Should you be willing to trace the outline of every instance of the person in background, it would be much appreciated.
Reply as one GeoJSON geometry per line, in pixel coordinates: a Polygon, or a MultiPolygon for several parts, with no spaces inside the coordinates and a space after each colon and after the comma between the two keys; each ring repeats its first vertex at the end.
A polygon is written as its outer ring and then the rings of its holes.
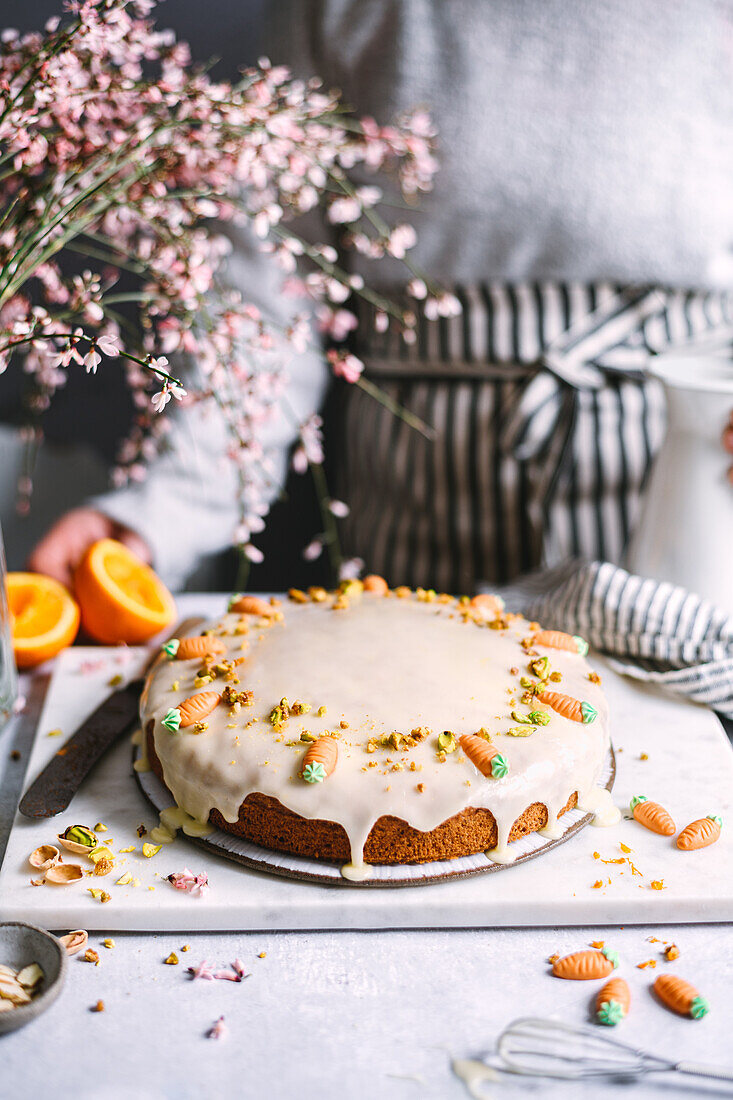
{"type": "MultiPolygon", "coordinates": [[[[647,354],[728,329],[733,322],[733,126],[730,82],[733,5],[729,0],[639,4],[626,0],[569,7],[560,0],[537,5],[526,0],[368,0],[294,0],[270,6],[262,41],[265,52],[303,77],[318,73],[360,112],[383,120],[423,103],[437,124],[441,165],[434,190],[409,217],[419,231],[414,263],[447,290],[440,317],[422,316],[419,285],[410,298],[396,264],[381,267],[381,290],[411,303],[420,315],[416,345],[406,347],[375,328],[374,317],[363,307],[353,345],[370,379],[434,430],[429,440],[353,387],[343,387],[330,443],[338,490],[352,507],[341,527],[342,547],[391,582],[470,592],[479,580],[501,582],[541,564],[575,556],[619,561],[638,513],[645,478],[665,428],[660,389],[643,375],[647,354]]],[[[32,550],[31,567],[65,579],[88,543],[107,533],[130,540],[176,585],[203,555],[226,545],[234,522],[233,494],[224,476],[212,504],[202,501],[196,479],[217,460],[216,430],[181,418],[178,430],[198,439],[199,470],[159,459],[144,484],[97,496],[60,519],[32,550]]],[[[271,313],[289,309],[262,257],[243,233],[236,241],[228,277],[271,313]]],[[[319,407],[327,381],[323,362],[315,356],[292,369],[298,415],[319,407]]],[[[283,477],[291,434],[284,420],[266,441],[283,477]]],[[[733,453],[733,419],[723,433],[723,445],[733,453]]]]}

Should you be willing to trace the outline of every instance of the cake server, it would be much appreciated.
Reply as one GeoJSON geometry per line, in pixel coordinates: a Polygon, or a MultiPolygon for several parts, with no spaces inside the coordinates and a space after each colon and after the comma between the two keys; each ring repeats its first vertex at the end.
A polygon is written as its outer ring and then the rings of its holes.
{"type": "MultiPolygon", "coordinates": [[[[161,650],[157,644],[140,674],[125,686],[111,693],[93,713],[89,715],[52,758],[28,789],[19,804],[19,810],[25,816],[33,819],[54,817],[65,810],[89,772],[119,736],[132,729],[138,718],[140,696],[147,672],[161,650]]],[[[169,637],[176,637],[188,633],[202,622],[202,618],[191,618],[180,622],[169,637]]]]}

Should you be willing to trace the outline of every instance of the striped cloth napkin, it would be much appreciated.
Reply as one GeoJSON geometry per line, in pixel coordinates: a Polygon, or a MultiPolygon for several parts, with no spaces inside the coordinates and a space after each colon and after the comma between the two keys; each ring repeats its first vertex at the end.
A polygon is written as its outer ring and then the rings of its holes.
{"type": "Polygon", "coordinates": [[[550,627],[583,636],[593,647],[611,657],[613,667],[622,674],[660,686],[715,709],[727,718],[733,719],[733,618],[721,609],[678,586],[635,575],[611,563],[573,561],[556,568],[530,574],[499,590],[508,607],[550,627]]]}

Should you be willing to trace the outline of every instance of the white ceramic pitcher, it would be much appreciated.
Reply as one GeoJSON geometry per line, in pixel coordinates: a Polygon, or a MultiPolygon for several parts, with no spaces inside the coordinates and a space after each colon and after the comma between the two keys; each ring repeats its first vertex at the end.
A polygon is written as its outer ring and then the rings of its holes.
{"type": "Polygon", "coordinates": [[[721,437],[733,407],[733,362],[728,357],[690,353],[659,356],[651,361],[648,372],[664,384],[668,413],[668,433],[653,468],[638,525],[628,550],[627,565],[632,572],[681,585],[733,613],[733,488],[726,473],[733,460],[722,446],[721,437]]]}

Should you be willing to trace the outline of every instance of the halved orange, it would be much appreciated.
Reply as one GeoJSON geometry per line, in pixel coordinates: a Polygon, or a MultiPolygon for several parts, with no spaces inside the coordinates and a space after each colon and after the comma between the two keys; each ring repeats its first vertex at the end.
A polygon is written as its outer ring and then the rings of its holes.
{"type": "Polygon", "coordinates": [[[27,572],[12,572],[7,575],[7,592],[12,624],[13,647],[16,663],[20,669],[33,667],[53,657],[73,642],[78,630],[80,618],[79,606],[64,586],[52,578],[39,574],[27,572]]]}
{"type": "Polygon", "coordinates": [[[151,568],[122,543],[112,539],[102,539],[93,544],[86,553],[76,571],[74,581],[76,596],[80,604],[82,626],[91,637],[106,644],[141,644],[165,628],[175,617],[176,609],[173,597],[151,568]]]}

